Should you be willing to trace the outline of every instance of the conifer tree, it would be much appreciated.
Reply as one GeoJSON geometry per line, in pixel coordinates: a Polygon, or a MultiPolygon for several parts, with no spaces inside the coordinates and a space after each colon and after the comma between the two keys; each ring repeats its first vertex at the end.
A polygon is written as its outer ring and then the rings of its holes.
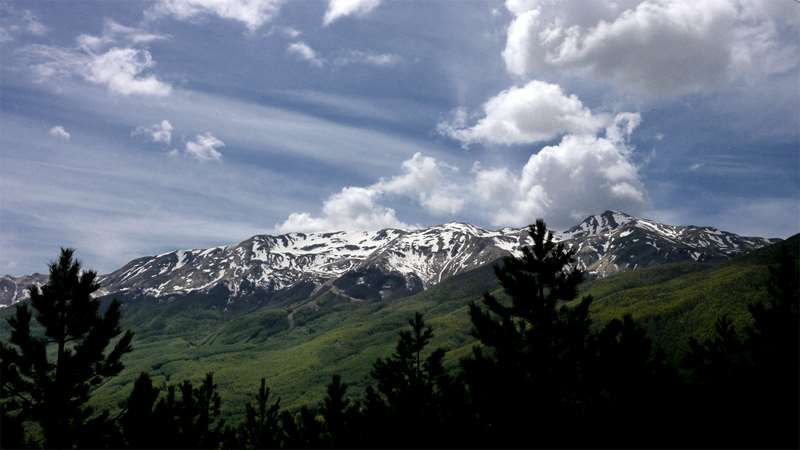
{"type": "Polygon", "coordinates": [[[453,383],[452,378],[445,372],[442,362],[445,353],[444,349],[437,349],[425,356],[425,349],[433,335],[432,329],[425,324],[421,314],[417,313],[408,321],[411,329],[402,331],[395,351],[390,358],[377,360],[374,364],[371,375],[376,385],[367,387],[363,413],[366,423],[363,428],[372,436],[367,438],[368,444],[377,445],[388,440],[397,446],[436,446],[445,418],[444,403],[453,383]]]}
{"type": "Polygon", "coordinates": [[[159,389],[154,387],[150,375],[143,371],[134,383],[134,387],[123,405],[123,413],[119,419],[124,441],[127,446],[133,448],[163,448],[170,438],[163,436],[173,430],[163,430],[165,422],[157,418],[153,410],[160,393],[159,389]]]}
{"type": "Polygon", "coordinates": [[[800,436],[798,408],[800,401],[798,390],[798,359],[800,361],[798,315],[800,291],[800,272],[796,247],[791,255],[784,246],[778,256],[778,264],[769,268],[770,275],[766,285],[769,296],[768,301],[748,305],[753,322],[740,335],[726,316],[719,317],[714,336],[701,343],[696,338],[689,341],[690,350],[682,364],[690,373],[689,397],[691,404],[688,410],[704,428],[693,430],[693,434],[707,438],[709,442],[697,441],[702,444],[726,446],[798,448],[800,436]]]}
{"type": "Polygon", "coordinates": [[[585,363],[588,353],[589,326],[588,309],[592,298],[585,298],[576,305],[563,305],[576,296],[582,273],[574,267],[574,250],[569,250],[561,243],[556,243],[541,219],[529,228],[532,245],[522,248],[522,257],[505,257],[502,265],[495,268],[495,273],[508,301],[502,300],[489,293],[484,294],[483,307],[473,303],[469,311],[473,326],[473,334],[483,345],[483,349],[476,347],[471,358],[462,361],[465,380],[468,386],[475,416],[474,429],[487,440],[484,445],[564,445],[552,440],[561,433],[565,423],[584,407],[579,386],[585,373],[585,363]],[[528,440],[532,432],[538,439],[535,443],[528,440]]]}
{"type": "Polygon", "coordinates": [[[18,304],[15,315],[7,320],[12,330],[9,345],[0,344],[2,386],[0,396],[6,413],[11,409],[23,419],[35,421],[41,427],[45,446],[66,448],[87,443],[105,420],[104,416],[93,417],[93,411],[87,404],[92,391],[110,377],[117,375],[123,368],[121,357],[131,350],[132,333],[128,330],[123,334],[119,325],[121,304],[113,300],[104,313],[100,314],[100,301],[92,296],[99,288],[96,272],[82,271],[80,263],[73,258],[74,250],[62,248],[58,260],[50,264],[49,280],[43,287],[30,287],[30,305],[36,313],[35,319],[39,326],[32,324],[33,317],[27,304],[18,304]],[[90,425],[93,433],[86,432],[90,425]],[[122,334],[115,344],[111,343],[122,334]]]}
{"type": "Polygon", "coordinates": [[[280,400],[279,398],[270,403],[271,390],[266,386],[266,380],[262,377],[259,390],[255,397],[255,405],[249,402],[245,405],[246,409],[245,421],[240,427],[240,440],[242,445],[248,448],[254,448],[258,449],[269,448],[277,448],[280,443],[280,400]]]}
{"type": "Polygon", "coordinates": [[[293,413],[284,410],[281,414],[281,427],[284,433],[283,448],[321,448],[323,443],[323,436],[324,432],[323,425],[315,411],[304,404],[297,412],[293,413]]]}
{"type": "Polygon", "coordinates": [[[331,382],[327,385],[327,393],[320,406],[320,413],[323,417],[325,430],[325,440],[328,447],[335,448],[344,448],[351,447],[356,443],[357,438],[354,427],[357,422],[355,419],[356,412],[354,406],[346,395],[348,385],[342,382],[340,375],[333,375],[331,382]]]}
{"type": "Polygon", "coordinates": [[[800,361],[800,278],[798,248],[793,248],[791,253],[783,246],[778,256],[778,264],[769,268],[770,274],[766,287],[771,298],[766,302],[753,304],[748,307],[754,323],[746,331],[746,345],[754,366],[753,375],[748,386],[751,391],[752,409],[762,412],[755,417],[751,427],[761,431],[752,443],[760,445],[797,448],[800,444],[800,373],[798,369],[800,361]]]}

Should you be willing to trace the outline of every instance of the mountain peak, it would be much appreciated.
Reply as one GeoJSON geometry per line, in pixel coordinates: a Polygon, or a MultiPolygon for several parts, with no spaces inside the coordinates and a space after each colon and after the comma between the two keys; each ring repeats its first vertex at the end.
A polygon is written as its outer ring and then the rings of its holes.
{"type": "MultiPolygon", "coordinates": [[[[356,299],[393,299],[425,289],[453,276],[496,261],[505,256],[521,254],[520,248],[531,243],[525,228],[486,229],[465,222],[449,222],[429,227],[411,230],[387,229],[376,231],[345,231],[256,235],[237,244],[201,249],[178,250],[135,259],[116,271],[101,277],[102,295],[124,293],[157,298],[223,289],[231,302],[241,298],[268,301],[289,293],[306,292],[310,295],[332,289],[356,299]]],[[[576,251],[576,265],[592,276],[602,277],[621,271],[670,262],[723,260],[770,243],[767,239],[745,237],[708,227],[667,225],[614,210],[608,210],[588,217],[564,233],[555,233],[555,238],[576,251]]],[[[19,301],[31,279],[1,277],[0,282],[0,307],[19,301]]]]}
{"type": "Polygon", "coordinates": [[[563,234],[563,238],[567,239],[608,233],[630,222],[636,221],[639,219],[624,212],[613,210],[606,210],[604,213],[588,216],[578,224],[567,230],[563,234]]]}

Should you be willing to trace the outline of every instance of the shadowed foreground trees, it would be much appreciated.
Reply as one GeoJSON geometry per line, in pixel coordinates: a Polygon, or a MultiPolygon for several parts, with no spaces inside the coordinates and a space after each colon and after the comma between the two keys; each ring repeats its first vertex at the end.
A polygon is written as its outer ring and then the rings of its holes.
{"type": "Polygon", "coordinates": [[[0,343],[0,405],[2,409],[2,431],[4,448],[23,445],[16,433],[22,428],[11,424],[17,421],[31,421],[40,426],[44,445],[51,447],[68,448],[76,445],[84,447],[101,445],[115,431],[106,412],[96,414],[87,404],[91,391],[108,378],[118,374],[122,369],[121,357],[131,350],[132,333],[128,330],[112,347],[112,341],[123,333],[119,326],[120,312],[118,303],[114,300],[102,315],[99,311],[100,303],[91,296],[99,288],[94,271],[82,271],[79,262],[73,259],[73,249],[62,249],[58,260],[49,265],[49,282],[40,288],[34,286],[30,288],[30,304],[36,313],[36,324],[32,323],[32,313],[26,304],[17,305],[16,316],[9,319],[12,332],[8,345],[0,343]]]}
{"type": "MultiPolygon", "coordinates": [[[[478,344],[457,370],[448,372],[443,368],[444,349],[427,349],[434,332],[417,313],[401,333],[394,354],[375,362],[364,397],[349,398],[347,384],[334,375],[320,404],[284,411],[263,378],[250,403],[244,405],[245,420],[236,426],[222,421],[219,413],[221,400],[211,374],[197,387],[188,382],[156,387],[146,372],[140,375],[115,421],[100,413],[102,428],[86,420],[85,395],[73,410],[84,414],[70,419],[75,436],[92,435],[93,441],[71,436],[66,445],[145,448],[330,448],[353,447],[798,447],[798,255],[784,255],[779,265],[771,269],[770,302],[750,306],[753,324],[739,333],[724,316],[719,319],[714,337],[703,342],[691,340],[690,351],[679,368],[671,365],[631,317],[613,320],[601,327],[593,327],[588,313],[592,298],[575,299],[581,275],[574,267],[573,252],[554,241],[541,220],[529,229],[534,243],[518,258],[507,258],[495,269],[503,293],[484,296],[483,303],[470,305],[469,313],[478,344]]],[[[18,403],[3,381],[3,447],[19,444],[16,422],[41,420],[18,403]]],[[[2,376],[25,362],[13,354],[29,344],[14,335],[3,351],[2,376]]],[[[28,323],[21,307],[12,325],[28,323]]],[[[47,433],[38,445],[57,446],[47,433]]],[[[26,335],[24,326],[17,325],[14,333],[26,335]]]]}

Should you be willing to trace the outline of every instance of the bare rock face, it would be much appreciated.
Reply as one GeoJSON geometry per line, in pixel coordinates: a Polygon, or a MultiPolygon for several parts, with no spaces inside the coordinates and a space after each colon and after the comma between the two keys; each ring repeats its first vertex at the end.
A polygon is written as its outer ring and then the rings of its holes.
{"type": "MultiPolygon", "coordinates": [[[[520,248],[531,243],[527,228],[485,229],[467,224],[454,222],[416,230],[387,229],[368,232],[294,233],[276,236],[257,235],[235,245],[202,249],[180,250],[133,260],[121,268],[100,278],[101,287],[100,295],[122,293],[157,297],[225,290],[230,303],[242,298],[268,298],[285,296],[291,292],[315,293],[322,289],[330,289],[356,300],[378,300],[404,297],[428,288],[454,275],[494,262],[504,256],[521,254],[520,248]]],[[[553,236],[576,250],[577,265],[591,276],[602,277],[621,271],[670,262],[691,261],[703,262],[721,260],[767,245],[775,240],[740,236],[708,227],[666,225],[614,211],[588,217],[568,230],[553,236]]],[[[31,282],[46,282],[46,275],[35,274],[29,277],[0,277],[0,305],[6,306],[25,298],[21,286],[31,282]]]]}

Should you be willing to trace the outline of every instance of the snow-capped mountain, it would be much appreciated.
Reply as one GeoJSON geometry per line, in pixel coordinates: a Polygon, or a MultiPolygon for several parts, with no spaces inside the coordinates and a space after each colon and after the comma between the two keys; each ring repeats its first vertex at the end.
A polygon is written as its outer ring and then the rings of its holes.
{"type": "Polygon", "coordinates": [[[35,285],[39,286],[47,282],[48,275],[37,273],[33,273],[35,274],[16,277],[8,275],[0,276],[0,307],[7,306],[26,299],[30,296],[28,289],[31,285],[35,285]]]}
{"type": "MultiPolygon", "coordinates": [[[[235,245],[203,249],[181,250],[136,259],[117,270],[101,277],[102,294],[125,293],[158,297],[201,292],[224,288],[231,299],[253,295],[264,298],[300,287],[309,295],[327,288],[355,299],[373,299],[402,297],[430,287],[452,276],[495,261],[504,256],[520,253],[520,247],[530,243],[527,228],[506,228],[499,230],[488,230],[468,224],[454,222],[416,230],[387,229],[371,232],[293,233],[276,236],[257,235],[235,245]]],[[[588,217],[580,223],[554,237],[577,251],[577,265],[593,276],[603,277],[624,270],[671,262],[688,261],[702,262],[726,259],[771,243],[769,239],[740,236],[709,227],[671,226],[613,211],[588,217]]],[[[0,298],[0,304],[8,305],[20,299],[12,296],[0,298]]]]}
{"type": "Polygon", "coordinates": [[[668,225],[614,211],[607,211],[602,214],[588,217],[579,224],[558,235],[559,238],[575,248],[579,267],[586,271],[591,275],[603,277],[624,270],[629,270],[656,264],[685,261],[706,262],[722,260],[762,247],[778,240],[755,237],[744,237],[711,227],[683,226],[668,225]]]}

